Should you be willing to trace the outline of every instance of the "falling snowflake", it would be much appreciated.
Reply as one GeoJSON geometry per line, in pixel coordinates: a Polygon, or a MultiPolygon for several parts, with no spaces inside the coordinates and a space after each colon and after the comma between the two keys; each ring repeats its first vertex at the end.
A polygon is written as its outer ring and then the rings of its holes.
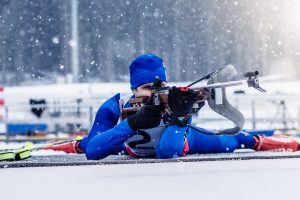
{"type": "Polygon", "coordinates": [[[52,40],[53,43],[55,44],[59,44],[59,38],[57,37],[53,37],[52,40]]]}

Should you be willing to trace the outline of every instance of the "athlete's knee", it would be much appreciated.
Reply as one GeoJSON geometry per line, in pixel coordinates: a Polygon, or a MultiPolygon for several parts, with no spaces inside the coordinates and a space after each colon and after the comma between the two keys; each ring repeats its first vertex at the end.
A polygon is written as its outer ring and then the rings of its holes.
{"type": "Polygon", "coordinates": [[[88,145],[85,150],[85,154],[87,159],[90,160],[99,160],[108,156],[110,154],[108,153],[103,151],[102,152],[100,147],[96,147],[90,146],[88,145]]]}
{"type": "Polygon", "coordinates": [[[160,144],[158,148],[156,150],[157,157],[162,159],[165,158],[176,158],[180,156],[181,156],[183,149],[183,142],[182,144],[170,145],[170,143],[168,144],[160,144]]]}
{"type": "Polygon", "coordinates": [[[98,155],[96,154],[95,153],[91,148],[87,147],[85,151],[86,158],[89,160],[99,160],[100,159],[98,155]]]}

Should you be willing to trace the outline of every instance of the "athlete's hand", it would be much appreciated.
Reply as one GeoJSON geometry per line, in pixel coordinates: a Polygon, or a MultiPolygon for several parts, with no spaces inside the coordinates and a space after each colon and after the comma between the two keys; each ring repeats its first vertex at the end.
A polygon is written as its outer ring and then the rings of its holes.
{"type": "Polygon", "coordinates": [[[169,90],[168,99],[168,105],[172,113],[171,114],[178,117],[182,117],[187,115],[188,114],[192,111],[193,104],[195,103],[196,94],[195,92],[191,90],[185,91],[181,91],[180,88],[178,88],[174,86],[169,90]]]}
{"type": "Polygon", "coordinates": [[[161,118],[161,114],[164,109],[165,109],[164,105],[143,105],[137,112],[137,113],[127,118],[129,126],[134,130],[143,129],[147,129],[156,127],[160,124],[161,118]]]}

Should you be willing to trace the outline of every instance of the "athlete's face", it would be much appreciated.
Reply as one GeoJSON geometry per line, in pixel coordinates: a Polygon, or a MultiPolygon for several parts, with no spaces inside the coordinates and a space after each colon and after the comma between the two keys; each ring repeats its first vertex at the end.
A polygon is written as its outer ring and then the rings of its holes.
{"type": "MultiPolygon", "coordinates": [[[[147,83],[149,84],[145,84],[140,86],[133,90],[133,94],[137,97],[151,97],[153,91],[154,90],[150,88],[153,86],[153,83],[147,83]]],[[[166,82],[162,82],[162,85],[163,87],[167,85],[166,82]]]]}

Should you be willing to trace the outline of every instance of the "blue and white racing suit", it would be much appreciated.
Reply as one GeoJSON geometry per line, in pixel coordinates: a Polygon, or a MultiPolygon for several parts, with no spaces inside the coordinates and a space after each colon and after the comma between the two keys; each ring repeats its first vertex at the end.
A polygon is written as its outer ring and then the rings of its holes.
{"type": "MultiPolygon", "coordinates": [[[[166,126],[162,120],[159,126],[154,128],[135,131],[130,128],[126,119],[120,122],[119,121],[121,113],[120,100],[124,100],[119,93],[104,102],[97,112],[93,125],[88,136],[83,139],[80,143],[80,146],[85,152],[87,159],[91,159],[96,160],[104,158],[112,154],[125,153],[135,157],[145,157],[168,158],[172,158],[181,156],[187,153],[217,153],[232,152],[238,148],[253,148],[255,141],[253,135],[243,132],[233,136],[220,136],[208,135],[194,130],[187,127],[181,127],[174,125],[170,126],[166,126]]],[[[132,106],[127,102],[123,107],[128,107],[132,106]]],[[[208,130],[202,129],[206,132],[208,130]]]]}

